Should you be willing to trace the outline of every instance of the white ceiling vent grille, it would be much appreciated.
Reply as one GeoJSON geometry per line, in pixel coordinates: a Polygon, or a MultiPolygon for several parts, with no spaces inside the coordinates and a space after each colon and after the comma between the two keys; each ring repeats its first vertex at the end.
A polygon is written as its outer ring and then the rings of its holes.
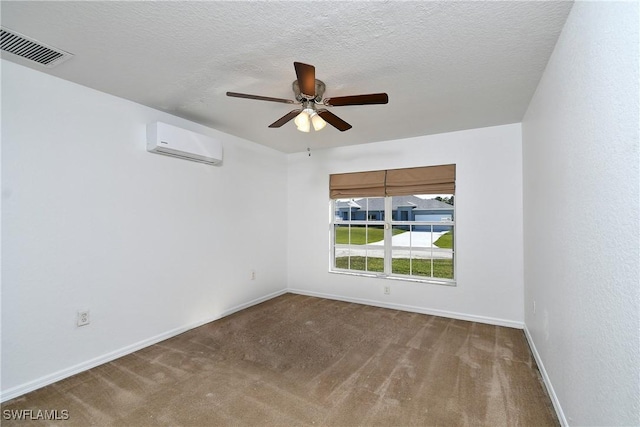
{"type": "Polygon", "coordinates": [[[0,49],[5,52],[18,56],[37,63],[46,67],[51,68],[71,58],[73,54],[45,44],[16,32],[0,26],[0,49]]]}

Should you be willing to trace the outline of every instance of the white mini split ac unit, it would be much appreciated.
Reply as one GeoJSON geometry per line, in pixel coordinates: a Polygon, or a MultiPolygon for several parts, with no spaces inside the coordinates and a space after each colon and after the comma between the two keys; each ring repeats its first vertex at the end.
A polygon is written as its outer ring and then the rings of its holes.
{"type": "Polygon", "coordinates": [[[154,122],[147,125],[147,151],[212,165],[218,164],[222,162],[222,146],[220,142],[213,138],[167,124],[160,122],[154,122]]]}

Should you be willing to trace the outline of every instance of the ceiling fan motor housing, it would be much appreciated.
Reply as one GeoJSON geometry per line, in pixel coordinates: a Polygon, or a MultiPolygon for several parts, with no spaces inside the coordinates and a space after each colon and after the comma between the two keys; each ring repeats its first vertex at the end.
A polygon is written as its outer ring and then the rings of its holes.
{"type": "MultiPolygon", "coordinates": [[[[320,80],[315,79],[315,97],[311,99],[316,103],[320,103],[323,97],[326,87],[325,83],[320,80]]],[[[292,88],[295,95],[295,99],[300,102],[308,100],[306,96],[301,93],[299,85],[298,80],[294,80],[292,84],[292,88]]]]}

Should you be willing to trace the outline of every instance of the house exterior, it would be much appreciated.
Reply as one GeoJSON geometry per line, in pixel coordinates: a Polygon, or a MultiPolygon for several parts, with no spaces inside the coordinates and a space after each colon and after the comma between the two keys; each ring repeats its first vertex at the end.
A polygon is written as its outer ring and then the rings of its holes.
{"type": "MultiPolygon", "coordinates": [[[[392,221],[418,221],[441,222],[451,222],[454,218],[454,206],[444,202],[434,199],[425,199],[411,195],[407,196],[396,196],[392,198],[392,221]]],[[[366,220],[373,221],[384,221],[384,198],[377,197],[375,198],[362,198],[336,202],[336,216],[344,221],[362,221],[366,220]]],[[[430,230],[430,226],[414,226],[413,231],[426,231],[430,230]]],[[[444,227],[434,226],[432,231],[446,231],[450,227],[444,227]]]]}

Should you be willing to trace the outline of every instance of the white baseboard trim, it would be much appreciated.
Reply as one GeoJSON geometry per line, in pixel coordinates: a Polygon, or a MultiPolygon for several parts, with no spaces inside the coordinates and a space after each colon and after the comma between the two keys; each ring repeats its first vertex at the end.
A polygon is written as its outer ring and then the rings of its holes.
{"type": "Polygon", "coordinates": [[[0,402],[4,402],[40,388],[111,361],[170,338],[213,321],[218,320],[234,313],[287,293],[286,288],[236,306],[224,311],[220,314],[198,322],[171,330],[127,346],[114,351],[53,373],[6,390],[1,393],[0,402]]]}
{"type": "Polygon", "coordinates": [[[343,296],[289,288],[287,292],[303,295],[323,298],[367,305],[404,311],[424,314],[475,322],[493,325],[502,326],[520,329],[524,329],[524,323],[511,320],[468,314],[427,308],[393,303],[388,303],[374,300],[346,297],[343,296]]]}
{"type": "Polygon", "coordinates": [[[548,393],[560,422],[563,427],[568,427],[569,425],[565,416],[558,398],[539,354],[532,337],[525,323],[524,328],[525,335],[530,347],[548,393]]]}

